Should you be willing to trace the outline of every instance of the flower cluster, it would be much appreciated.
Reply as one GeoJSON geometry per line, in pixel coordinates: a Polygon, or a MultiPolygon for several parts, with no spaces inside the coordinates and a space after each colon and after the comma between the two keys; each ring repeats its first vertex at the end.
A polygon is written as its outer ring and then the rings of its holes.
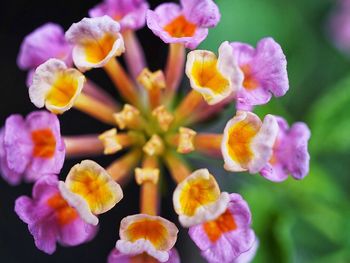
{"type": "Polygon", "coordinates": [[[252,217],[248,204],[239,194],[222,192],[214,176],[206,168],[192,171],[185,160],[186,154],[196,151],[204,156],[221,160],[226,171],[257,173],[269,180],[279,182],[286,180],[289,175],[298,180],[307,176],[309,165],[308,142],[311,133],[305,123],[297,123],[289,127],[283,117],[268,115],[262,120],[252,112],[253,107],[266,104],[274,97],[283,96],[289,89],[286,58],[280,45],[270,37],[260,40],[255,47],[239,42],[223,42],[218,49],[218,54],[211,51],[195,49],[208,36],[208,29],[216,26],[220,19],[219,9],[213,0],[181,0],[180,5],[172,3],[161,4],[153,12],[145,0],[106,0],[89,11],[90,17],[73,24],[65,33],[59,25],[49,23],[37,29],[25,38],[18,57],[18,67],[29,71],[27,84],[30,100],[36,107],[47,109],[30,113],[25,119],[18,115],[9,116],[0,132],[0,167],[3,178],[14,186],[23,180],[34,183],[32,198],[24,196],[18,198],[15,205],[16,214],[27,224],[38,248],[47,253],[54,253],[57,242],[65,246],[74,246],[91,240],[96,233],[100,215],[113,209],[123,198],[122,187],[132,175],[140,187],[140,214],[126,216],[120,223],[119,238],[107,262],[181,262],[175,247],[178,230],[176,225],[159,215],[159,180],[161,176],[161,165],[165,165],[177,185],[173,195],[173,204],[181,225],[189,230],[189,235],[207,261],[213,263],[250,262],[254,256],[259,242],[252,228],[252,217]],[[72,108],[77,109],[111,126],[109,130],[96,134],[76,136],[61,136],[58,116],[72,108]],[[150,71],[147,67],[143,51],[134,31],[146,25],[162,40],[169,45],[169,54],[165,70],[150,71]],[[227,123],[222,134],[195,132],[195,125],[217,115],[227,104],[235,103],[238,112],[227,123]],[[126,104],[120,105],[100,87],[87,78],[84,72],[101,67],[109,76],[126,104]],[[90,155],[113,155],[123,149],[125,154],[105,168],[93,161],[82,158],[90,155]],[[64,181],[57,180],[65,160],[74,157],[83,160],[71,168],[64,181]],[[184,71],[188,77],[191,90],[180,102],[176,96],[184,71]],[[128,71],[118,61],[123,54],[128,71]],[[186,57],[186,48],[190,50],[186,57]]]}

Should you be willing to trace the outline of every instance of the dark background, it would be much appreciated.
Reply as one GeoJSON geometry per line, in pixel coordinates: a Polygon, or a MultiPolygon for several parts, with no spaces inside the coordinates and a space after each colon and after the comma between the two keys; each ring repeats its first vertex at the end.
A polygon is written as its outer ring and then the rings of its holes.
{"type": "MultiPolygon", "coordinates": [[[[217,0],[222,16],[220,24],[211,31],[201,47],[215,52],[220,43],[226,40],[247,42],[253,45],[262,37],[271,36],[280,43],[287,57],[290,89],[285,97],[271,100],[268,105],[257,107],[255,111],[261,116],[270,113],[283,116],[290,122],[305,121],[313,131],[310,143],[311,164],[310,173],[303,181],[288,180],[279,184],[269,182],[259,176],[226,173],[222,168],[222,161],[206,160],[200,163],[193,157],[193,168],[209,167],[211,172],[215,174],[223,191],[240,193],[249,203],[253,216],[253,227],[260,241],[260,247],[254,262],[341,263],[350,262],[350,123],[350,50],[342,53],[334,47],[327,28],[329,16],[338,1],[331,0],[217,0]]],[[[26,74],[17,68],[16,59],[21,41],[31,31],[48,21],[59,23],[66,29],[72,24],[87,15],[87,11],[99,1],[89,0],[63,0],[59,1],[19,0],[0,1],[0,127],[11,113],[26,114],[35,109],[29,100],[25,80],[26,74]]],[[[58,248],[54,256],[48,256],[36,249],[33,240],[24,223],[19,220],[13,211],[14,200],[22,194],[30,195],[32,185],[22,184],[17,187],[11,187],[0,178],[0,262],[10,263],[71,262],[103,263],[118,238],[119,222],[124,216],[138,212],[138,188],[133,182],[124,189],[125,197],[117,207],[101,216],[100,232],[92,242],[73,248],[58,248]]],[[[108,127],[74,110],[72,110],[60,117],[62,133],[66,135],[76,134],[99,133],[108,127]]],[[[152,70],[163,68],[168,48],[146,28],[138,32],[152,70]]],[[[184,263],[204,262],[185,231],[181,230],[177,246],[184,263]]],[[[167,178],[163,194],[162,215],[177,223],[172,207],[171,196],[175,185],[167,178]]],[[[87,74],[112,94],[116,95],[111,83],[102,70],[95,70],[87,74]]],[[[209,126],[203,127],[219,131],[225,123],[235,112],[232,104],[209,126]]],[[[79,160],[66,161],[61,177],[65,177],[69,168],[79,160]]],[[[103,165],[108,165],[116,156],[94,159],[103,165]]],[[[165,1],[149,1],[152,8],[165,1]]]]}
{"type": "MultiPolygon", "coordinates": [[[[21,42],[25,36],[41,25],[49,21],[61,24],[66,31],[73,22],[77,22],[87,15],[88,10],[100,1],[94,0],[73,1],[69,0],[51,1],[33,0],[18,0],[14,1],[0,1],[0,47],[2,51],[0,62],[1,93],[0,98],[0,121],[1,127],[9,114],[18,113],[24,115],[35,109],[34,105],[30,102],[25,84],[26,74],[17,68],[16,59],[21,42]]],[[[24,183],[16,187],[10,187],[0,178],[0,262],[8,263],[31,262],[83,262],[90,263],[105,262],[108,254],[114,246],[118,238],[119,222],[126,215],[138,213],[138,188],[133,181],[124,189],[125,197],[117,208],[100,217],[100,231],[92,242],[74,248],[62,248],[60,245],[53,256],[48,256],[36,248],[26,225],[16,215],[13,210],[15,199],[22,194],[31,195],[32,185],[24,183]]],[[[68,135],[73,134],[99,133],[109,127],[77,111],[73,110],[60,117],[62,134],[68,135]]],[[[157,69],[163,65],[167,50],[165,45],[146,28],[137,32],[146,51],[146,56],[152,69],[157,69]]],[[[101,69],[87,74],[115,96],[115,90],[107,77],[101,69]]],[[[168,205],[171,201],[171,195],[174,185],[170,185],[169,193],[162,209],[164,214],[169,218],[175,219],[172,207],[168,205]]],[[[63,179],[71,166],[80,160],[66,161],[60,177],[63,179]]],[[[117,157],[94,158],[103,165],[107,165],[117,157]]],[[[163,1],[150,1],[152,9],[163,1]]]]}

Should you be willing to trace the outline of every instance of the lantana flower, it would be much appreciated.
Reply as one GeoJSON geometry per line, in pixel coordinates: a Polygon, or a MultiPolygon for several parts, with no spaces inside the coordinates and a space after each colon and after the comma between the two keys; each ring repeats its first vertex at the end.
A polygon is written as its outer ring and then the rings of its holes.
{"type": "Polygon", "coordinates": [[[214,1],[210,0],[181,0],[180,5],[173,3],[165,3],[160,5],[153,11],[148,11],[147,16],[147,24],[150,29],[166,43],[180,43],[191,49],[196,48],[207,36],[208,32],[208,28],[215,27],[218,23],[220,19],[220,13],[214,1]]]}
{"type": "Polygon", "coordinates": [[[173,198],[175,211],[178,213],[180,222],[186,227],[190,227],[189,234],[201,251],[202,255],[210,262],[232,262],[244,252],[248,251],[253,245],[256,236],[251,228],[251,216],[249,208],[247,204],[240,195],[236,194],[221,193],[216,181],[207,169],[201,169],[194,172],[186,178],[179,184],[174,192],[173,198]]]}
{"type": "Polygon", "coordinates": [[[72,107],[80,94],[84,86],[85,79],[84,75],[77,70],[72,68],[67,68],[66,64],[62,61],[57,59],[49,59],[38,67],[37,68],[33,77],[33,82],[29,89],[29,95],[33,104],[39,108],[43,108],[44,106],[50,111],[57,114],[65,112],[72,107]]]}
{"type": "Polygon", "coordinates": [[[276,118],[271,115],[267,115],[262,122],[257,115],[251,112],[242,111],[238,111],[235,117],[230,120],[226,125],[223,136],[221,150],[222,148],[222,153],[225,163],[225,169],[235,172],[248,171],[251,173],[257,173],[265,166],[272,156],[274,143],[275,143],[278,132],[278,126],[276,118]]]}
{"type": "Polygon", "coordinates": [[[123,254],[131,256],[140,255],[145,253],[161,262],[168,262],[171,255],[176,258],[176,253],[169,253],[175,244],[177,237],[178,229],[173,223],[161,217],[142,214],[137,214],[139,215],[128,216],[121,221],[120,230],[120,240],[117,241],[116,246],[117,250],[123,254]]]}
{"type": "Polygon", "coordinates": [[[66,178],[65,182],[60,182],[59,185],[60,192],[66,201],[77,210],[83,220],[93,225],[98,225],[98,220],[97,215],[107,212],[115,206],[123,197],[123,193],[120,185],[113,180],[106,170],[93,161],[87,160],[83,160],[80,164],[76,164],[70,171],[66,178]]]}
{"type": "Polygon", "coordinates": [[[29,97],[33,104],[39,108],[45,108],[55,114],[62,114],[73,107],[95,117],[108,124],[114,124],[114,119],[112,115],[118,108],[117,104],[106,95],[101,89],[90,82],[87,82],[85,77],[81,72],[74,68],[68,68],[66,64],[62,61],[54,58],[48,60],[39,66],[35,71],[32,84],[29,88],[29,97]]]}
{"type": "Polygon", "coordinates": [[[279,44],[271,38],[265,38],[259,41],[256,49],[249,45],[244,43],[236,42],[229,44],[225,42],[219,47],[219,57],[217,58],[212,52],[204,50],[196,50],[189,53],[186,66],[186,73],[190,80],[192,89],[200,93],[209,105],[227,104],[235,100],[237,110],[251,111],[255,105],[262,105],[268,103],[273,95],[277,97],[285,95],[289,88],[289,83],[287,71],[287,64],[285,56],[279,44]],[[201,73],[206,71],[206,75],[201,73]]]}
{"type": "MultiPolygon", "coordinates": [[[[63,27],[53,23],[47,23],[33,31],[33,32],[26,36],[21,45],[20,51],[17,59],[17,63],[20,68],[24,70],[29,70],[27,81],[27,86],[31,87],[36,68],[43,64],[49,60],[55,58],[64,62],[67,68],[71,68],[73,64],[72,55],[72,47],[65,38],[63,27]]],[[[101,100],[105,103],[114,106],[113,103],[107,92],[100,88],[90,80],[84,83],[84,89],[86,93],[96,98],[101,100]]],[[[94,104],[96,108],[96,101],[92,103],[90,98],[89,103],[90,105],[94,104]]],[[[82,104],[87,104],[85,99],[82,104]]]]}
{"type": "Polygon", "coordinates": [[[55,253],[56,248],[56,242],[57,242],[64,246],[75,246],[90,241],[95,235],[97,231],[96,227],[86,223],[82,220],[76,210],[67,203],[62,197],[58,189],[58,178],[54,175],[46,175],[38,180],[33,187],[32,199],[26,196],[19,197],[16,201],[15,210],[18,215],[28,226],[29,230],[33,236],[37,247],[41,250],[49,254],[55,253]]]}
{"type": "Polygon", "coordinates": [[[119,22],[122,30],[126,30],[130,29],[135,30],[142,28],[145,24],[146,17],[146,13],[149,7],[148,3],[144,0],[104,0],[103,2],[97,5],[93,8],[89,10],[90,17],[100,17],[106,15],[110,17],[119,22]]]}
{"type": "Polygon", "coordinates": [[[5,125],[0,132],[0,167],[3,178],[8,182],[15,185],[20,183],[21,179],[30,182],[35,181],[45,174],[56,174],[60,172],[65,158],[65,146],[60,131],[60,126],[57,116],[44,111],[37,111],[29,114],[25,119],[20,115],[12,115],[7,118],[5,125]]]}
{"type": "Polygon", "coordinates": [[[263,38],[258,43],[256,49],[248,44],[237,42],[231,43],[233,55],[240,69],[242,76],[243,76],[239,91],[236,98],[239,103],[247,105],[259,105],[266,104],[271,99],[272,95],[280,97],[285,95],[289,88],[289,84],[287,70],[287,63],[286,58],[280,45],[273,38],[263,38]]]}
{"type": "Polygon", "coordinates": [[[229,200],[229,195],[226,193],[221,193],[218,185],[214,177],[209,172],[207,169],[201,169],[194,172],[177,186],[176,190],[174,191],[173,198],[174,208],[179,216],[179,220],[182,225],[186,227],[192,226],[200,223],[214,219],[225,210],[229,200]]]}
{"type": "Polygon", "coordinates": [[[299,122],[294,124],[289,129],[288,123],[281,117],[276,117],[279,128],[277,137],[273,147],[273,154],[266,166],[259,173],[266,178],[272,181],[278,182],[286,180],[289,174],[295,179],[299,180],[304,178],[309,173],[309,161],[310,157],[308,151],[308,141],[310,137],[310,131],[306,124],[299,122]]]}
{"type": "Polygon", "coordinates": [[[146,13],[150,5],[144,0],[106,0],[89,10],[90,17],[98,17],[108,15],[116,21],[120,23],[121,30],[125,43],[126,48],[125,61],[132,76],[136,78],[146,66],[145,56],[141,46],[134,32],[144,26],[146,21],[146,13]]]}
{"type": "Polygon", "coordinates": [[[192,226],[189,230],[189,234],[192,239],[200,249],[203,257],[210,263],[226,263],[238,261],[242,254],[254,249],[253,246],[255,242],[256,238],[251,226],[251,214],[248,205],[239,194],[230,194],[230,200],[225,211],[215,219],[196,226],[192,226]]]}
{"type": "Polygon", "coordinates": [[[38,28],[28,35],[25,38],[21,45],[19,54],[17,60],[18,67],[24,70],[29,70],[27,81],[27,85],[30,86],[35,69],[41,64],[51,58],[56,58],[64,61],[68,66],[72,66],[71,47],[66,40],[64,36],[64,32],[63,28],[59,25],[54,23],[46,23],[38,28]]]}
{"type": "Polygon", "coordinates": [[[165,70],[165,74],[169,91],[169,98],[175,92],[181,79],[183,71],[182,65],[185,59],[185,48],[194,49],[203,41],[204,41],[208,34],[208,28],[216,27],[221,17],[218,8],[214,1],[210,0],[181,0],[180,5],[173,3],[164,3],[158,6],[154,11],[150,10],[147,13],[147,25],[152,31],[156,35],[162,39],[166,43],[170,43],[170,51],[168,57],[168,61],[165,70]]]}
{"type": "Polygon", "coordinates": [[[239,69],[236,63],[229,43],[224,41],[219,48],[219,55],[218,57],[210,51],[202,50],[195,50],[188,53],[186,65],[186,76],[190,79],[191,87],[196,91],[201,94],[209,105],[217,104],[230,96],[234,96],[239,90],[241,81],[243,80],[239,69]]]}
{"type": "Polygon", "coordinates": [[[89,18],[84,18],[79,22],[72,25],[65,34],[67,41],[73,45],[73,52],[72,54],[74,63],[80,70],[84,71],[93,68],[98,68],[107,64],[113,57],[121,55],[125,51],[123,38],[120,32],[120,27],[119,23],[115,21],[108,16],[101,16],[103,17],[89,18]]]}
{"type": "Polygon", "coordinates": [[[205,259],[210,262],[230,263],[249,262],[254,257],[258,244],[258,239],[251,227],[251,214],[247,204],[240,195],[222,192],[214,176],[205,168],[193,172],[186,159],[190,153],[200,154],[205,158],[218,158],[228,171],[239,172],[260,173],[269,180],[282,181],[290,174],[299,180],[308,173],[309,158],[307,145],[310,134],[305,124],[294,124],[290,129],[281,118],[269,114],[262,120],[252,112],[253,106],[267,103],[273,95],[282,97],[288,89],[286,59],[280,46],[271,38],[262,39],[255,49],[247,44],[224,42],[220,45],[218,55],[206,50],[192,50],[186,58],[186,48],[194,49],[207,37],[208,28],[216,26],[220,19],[218,8],[212,0],[183,0],[178,4],[166,3],[147,13],[147,26],[165,42],[170,44],[165,70],[150,70],[144,60],[144,54],[135,33],[145,22],[144,12],[148,5],[146,1],[105,0],[89,12],[92,18],[85,18],[71,26],[65,34],[75,66],[54,54],[48,56],[40,47],[44,43],[47,50],[56,45],[55,41],[42,42],[29,47],[31,54],[39,54],[46,59],[37,63],[33,82],[29,90],[30,99],[39,108],[45,108],[53,113],[41,112],[36,122],[29,117],[25,120],[17,115],[10,117],[0,133],[0,167],[4,176],[9,182],[18,183],[22,177],[30,181],[40,179],[34,187],[33,200],[21,197],[16,203],[16,212],[29,226],[39,248],[48,253],[54,253],[56,240],[63,245],[75,245],[88,241],[99,221],[98,216],[109,211],[124,197],[122,187],[133,178],[140,187],[140,208],[138,214],[125,217],[121,222],[118,240],[108,259],[109,263],[120,262],[165,262],[178,263],[180,259],[174,247],[178,231],[176,225],[160,216],[160,181],[165,174],[162,168],[163,164],[177,185],[173,195],[173,205],[182,226],[190,228],[189,234],[205,259]],[[66,136],[60,139],[58,119],[54,114],[61,114],[73,107],[111,126],[97,134],[66,136]],[[235,101],[238,110],[223,132],[217,133],[196,130],[197,124],[204,122],[220,112],[226,105],[235,101]],[[101,68],[107,72],[124,103],[120,104],[81,72],[101,68]],[[54,174],[58,174],[62,166],[64,157],[82,159],[59,183],[54,174]],[[177,98],[177,91],[184,75],[185,66],[192,90],[181,99],[177,98]],[[105,168],[87,158],[103,155],[112,156],[117,153],[119,158],[105,168]],[[122,55],[129,70],[125,70],[119,59],[122,55]],[[68,234],[74,235],[69,241],[68,234]]]}

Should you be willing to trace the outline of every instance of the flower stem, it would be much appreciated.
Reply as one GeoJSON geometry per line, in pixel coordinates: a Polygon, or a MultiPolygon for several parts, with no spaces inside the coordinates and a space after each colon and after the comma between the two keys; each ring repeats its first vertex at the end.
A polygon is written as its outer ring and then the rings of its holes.
{"type": "Polygon", "coordinates": [[[124,184],[127,182],[130,177],[132,173],[132,169],[136,167],[140,160],[141,156],[141,152],[139,149],[135,149],[125,155],[111,164],[110,166],[106,168],[107,172],[111,175],[113,179],[119,183],[124,184]]]}
{"type": "MultiPolygon", "coordinates": [[[[157,215],[158,207],[158,184],[155,183],[151,181],[144,181],[141,186],[140,201],[140,207],[141,213],[152,215],[157,215]]],[[[146,156],[144,160],[142,165],[144,169],[158,169],[158,162],[156,158],[151,156],[146,156]]]]}
{"type": "Polygon", "coordinates": [[[135,143],[135,139],[133,137],[126,133],[118,133],[117,135],[117,139],[120,144],[123,148],[128,147],[134,144],[135,143]]]}
{"type": "Polygon", "coordinates": [[[66,148],[66,158],[83,157],[93,155],[103,155],[104,147],[102,143],[98,138],[98,137],[97,133],[96,135],[89,135],[69,136],[65,136],[64,139],[65,144],[66,148]]]}
{"type": "Polygon", "coordinates": [[[205,134],[197,134],[194,139],[194,142],[195,150],[200,153],[203,154],[213,157],[218,158],[222,158],[221,149],[221,144],[223,136],[222,134],[207,134],[203,133],[205,134]]]}
{"type": "Polygon", "coordinates": [[[133,82],[120,64],[117,59],[111,59],[104,67],[107,73],[114,83],[119,93],[129,102],[134,105],[138,106],[139,104],[138,92],[133,82]]]}
{"type": "Polygon", "coordinates": [[[149,91],[148,92],[148,96],[151,110],[152,109],[155,109],[158,105],[159,107],[160,102],[161,92],[159,89],[153,89],[149,91]]]}
{"type": "Polygon", "coordinates": [[[164,156],[165,162],[171,174],[171,175],[175,182],[179,183],[184,180],[187,176],[191,174],[191,172],[189,168],[177,155],[172,152],[168,151],[164,156]]]}
{"type": "Polygon", "coordinates": [[[130,30],[127,30],[123,32],[123,35],[126,48],[125,56],[125,60],[129,71],[134,79],[136,79],[144,68],[146,68],[146,64],[145,59],[144,52],[136,35],[134,31],[130,30]]]}
{"type": "Polygon", "coordinates": [[[165,74],[167,87],[166,94],[166,101],[168,101],[172,99],[174,95],[174,94],[178,88],[182,78],[185,60],[185,48],[183,44],[170,44],[170,50],[169,50],[167,62],[165,70],[165,74]]]}
{"type": "Polygon", "coordinates": [[[115,107],[112,107],[94,98],[89,95],[82,93],[78,96],[78,97],[74,105],[75,108],[101,121],[107,124],[114,125],[115,125],[115,121],[113,117],[113,113],[117,112],[119,108],[115,107]]]}
{"type": "Polygon", "coordinates": [[[119,110],[119,106],[118,103],[114,100],[110,94],[109,94],[99,86],[95,83],[88,79],[84,86],[84,93],[100,101],[105,104],[114,108],[118,108],[119,110]]]}
{"type": "Polygon", "coordinates": [[[224,108],[234,100],[234,96],[230,96],[217,104],[213,105],[209,105],[205,102],[201,103],[198,108],[196,114],[190,119],[191,124],[200,122],[211,118],[222,111],[224,108]]]}
{"type": "Polygon", "coordinates": [[[194,113],[195,113],[197,108],[203,101],[202,95],[195,91],[196,90],[191,90],[185,98],[183,99],[178,107],[175,112],[175,125],[181,124],[179,123],[185,124],[189,123],[191,118],[193,118],[194,113]]]}

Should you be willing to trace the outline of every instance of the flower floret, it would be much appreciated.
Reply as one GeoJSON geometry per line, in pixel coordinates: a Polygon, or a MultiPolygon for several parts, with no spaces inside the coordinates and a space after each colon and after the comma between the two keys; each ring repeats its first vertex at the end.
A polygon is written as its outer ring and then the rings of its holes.
{"type": "Polygon", "coordinates": [[[90,160],[85,160],[80,163],[72,167],[65,181],[66,182],[60,182],[59,187],[61,193],[68,203],[77,209],[83,219],[89,223],[94,225],[98,224],[98,218],[95,216],[111,210],[123,197],[123,193],[119,184],[115,182],[107,172],[100,166],[96,163],[90,160]]]}

